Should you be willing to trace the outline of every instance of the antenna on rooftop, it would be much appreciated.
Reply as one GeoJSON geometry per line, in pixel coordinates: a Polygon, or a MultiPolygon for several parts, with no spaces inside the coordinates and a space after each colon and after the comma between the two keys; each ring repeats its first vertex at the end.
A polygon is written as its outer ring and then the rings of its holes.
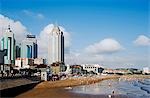
{"type": "Polygon", "coordinates": [[[8,28],[10,31],[10,25],[9,23],[8,28]]]}
{"type": "Polygon", "coordinates": [[[10,24],[9,23],[8,28],[9,32],[12,32],[10,28],[10,24]]]}

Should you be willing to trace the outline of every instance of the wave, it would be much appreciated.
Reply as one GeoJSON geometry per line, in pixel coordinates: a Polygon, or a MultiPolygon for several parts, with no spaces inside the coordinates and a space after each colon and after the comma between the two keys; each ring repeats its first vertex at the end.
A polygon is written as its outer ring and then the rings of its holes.
{"type": "Polygon", "coordinates": [[[150,88],[148,87],[140,87],[142,91],[143,90],[146,91],[149,95],[150,93],[150,88]]]}
{"type": "Polygon", "coordinates": [[[143,81],[137,81],[140,83],[144,85],[150,85],[150,81],[149,80],[145,80],[143,81]]]}

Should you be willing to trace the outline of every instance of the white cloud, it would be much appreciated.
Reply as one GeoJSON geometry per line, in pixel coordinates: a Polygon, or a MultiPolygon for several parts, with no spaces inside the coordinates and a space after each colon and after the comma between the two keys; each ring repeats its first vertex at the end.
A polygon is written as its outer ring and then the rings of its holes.
{"type": "MultiPolygon", "coordinates": [[[[45,27],[44,28],[40,33],[38,40],[39,49],[39,53],[40,57],[48,58],[46,56],[48,52],[48,34],[53,30],[51,29],[55,26],[52,24],[50,24],[45,27]]],[[[61,30],[61,32],[62,30],[65,38],[64,42],[65,40],[65,50],[69,50],[68,49],[70,46],[70,33],[69,33],[61,26],[59,26],[61,30]]]]}
{"type": "Polygon", "coordinates": [[[150,46],[150,38],[145,36],[146,35],[142,35],[138,36],[136,40],[134,42],[135,45],[140,46],[150,46]]]}
{"type": "Polygon", "coordinates": [[[31,17],[40,19],[44,19],[46,17],[41,13],[37,13],[27,10],[23,10],[22,12],[26,15],[31,17]]]}
{"type": "Polygon", "coordinates": [[[15,21],[7,17],[0,14],[0,25],[1,23],[0,28],[0,36],[1,38],[3,34],[8,27],[9,24],[10,26],[10,27],[15,36],[16,39],[19,43],[23,38],[24,40],[25,34],[26,33],[28,32],[25,26],[23,25],[22,24],[20,21],[15,21]]]}
{"type": "Polygon", "coordinates": [[[87,53],[96,54],[111,53],[117,52],[123,49],[124,48],[120,45],[121,44],[114,39],[108,38],[105,39],[99,42],[92,45],[89,45],[85,50],[87,53]]]}
{"type": "Polygon", "coordinates": [[[37,16],[38,18],[43,19],[44,17],[44,15],[40,13],[38,13],[37,16]]]}
{"type": "Polygon", "coordinates": [[[66,63],[69,64],[100,64],[105,67],[108,68],[128,68],[126,67],[131,68],[142,68],[146,66],[149,66],[150,63],[148,55],[146,54],[141,55],[136,53],[124,53],[127,55],[121,54],[108,54],[110,55],[102,54],[97,54],[99,55],[92,54],[88,54],[81,52],[72,52],[69,54],[67,54],[65,60],[66,58],[66,63]]]}
{"type": "Polygon", "coordinates": [[[25,14],[31,16],[29,15],[33,15],[33,13],[31,11],[27,10],[25,10],[21,11],[25,14]]]}

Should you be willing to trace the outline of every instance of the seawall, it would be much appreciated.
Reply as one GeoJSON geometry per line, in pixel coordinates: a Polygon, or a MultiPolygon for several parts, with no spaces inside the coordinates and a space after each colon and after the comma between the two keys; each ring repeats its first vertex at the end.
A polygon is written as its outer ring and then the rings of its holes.
{"type": "Polygon", "coordinates": [[[1,79],[0,84],[0,97],[13,97],[17,96],[17,95],[27,91],[28,90],[29,90],[35,87],[39,82],[40,84],[40,81],[38,77],[23,77],[17,78],[13,77],[12,79],[9,78],[1,79]]]}

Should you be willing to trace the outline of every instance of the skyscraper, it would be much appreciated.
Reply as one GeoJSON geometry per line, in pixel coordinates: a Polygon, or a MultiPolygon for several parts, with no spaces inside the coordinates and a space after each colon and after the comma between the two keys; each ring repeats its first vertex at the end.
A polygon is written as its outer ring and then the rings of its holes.
{"type": "Polygon", "coordinates": [[[9,25],[6,31],[6,33],[5,31],[1,40],[1,50],[2,50],[6,49],[7,51],[7,56],[4,56],[4,64],[11,65],[9,64],[14,64],[15,62],[15,41],[14,34],[11,30],[9,25]]]}
{"type": "Polygon", "coordinates": [[[64,38],[63,33],[58,26],[55,25],[49,35],[49,39],[48,52],[48,63],[49,65],[55,63],[64,63],[64,38]]]}
{"type": "Polygon", "coordinates": [[[21,58],[37,58],[37,53],[38,49],[36,48],[38,48],[37,44],[37,40],[35,36],[36,35],[27,35],[25,39],[22,41],[21,46],[21,58]]]}

